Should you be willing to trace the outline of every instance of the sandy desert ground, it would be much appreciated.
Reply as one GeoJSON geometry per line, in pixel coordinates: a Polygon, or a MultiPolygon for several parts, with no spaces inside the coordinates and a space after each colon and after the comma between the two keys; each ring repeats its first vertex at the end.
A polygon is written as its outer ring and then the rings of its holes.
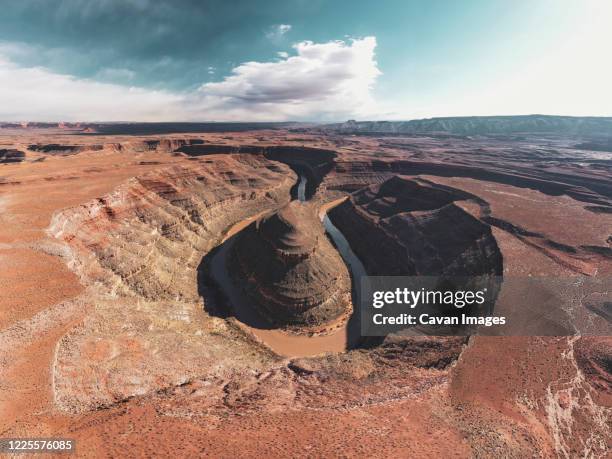
{"type": "MultiPolygon", "coordinates": [[[[217,457],[608,457],[612,443],[612,338],[607,334],[612,316],[609,297],[578,302],[570,313],[577,323],[593,322],[600,333],[579,337],[559,328],[559,336],[388,337],[370,345],[347,345],[340,331],[350,310],[350,278],[315,216],[327,212],[371,273],[408,263],[395,248],[408,244],[392,223],[398,221],[427,252],[408,260],[418,273],[433,273],[455,263],[458,270],[479,265],[498,275],[609,278],[612,274],[612,153],[584,148],[583,140],[561,135],[491,136],[353,135],[315,130],[268,129],[238,132],[129,135],[13,127],[0,131],[0,136],[0,242],[0,437],[64,437],[76,439],[78,455],[89,457],[152,456],[192,457],[201,453],[217,457]],[[269,279],[261,277],[251,294],[274,299],[287,326],[308,326],[308,333],[258,331],[232,315],[214,280],[214,261],[229,239],[239,248],[247,237],[271,241],[273,251],[306,260],[319,275],[318,288],[301,291],[299,300],[317,307],[316,314],[304,315],[265,288],[269,279]],[[302,173],[307,176],[306,193],[312,225],[306,228],[286,213],[267,221],[283,228],[256,232],[253,222],[288,205],[302,173]],[[425,210],[409,209],[401,196],[422,196],[425,210]],[[335,302],[325,302],[333,285],[335,302]],[[338,263],[332,274],[323,267],[338,263]]],[[[227,245],[228,264],[239,263],[246,280],[265,272],[258,260],[272,255],[267,251],[243,260],[227,245]]]]}

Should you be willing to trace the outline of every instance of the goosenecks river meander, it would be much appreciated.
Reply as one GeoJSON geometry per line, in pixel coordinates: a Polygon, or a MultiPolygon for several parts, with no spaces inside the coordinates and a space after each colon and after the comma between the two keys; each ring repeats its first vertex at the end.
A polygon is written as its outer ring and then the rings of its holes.
{"type": "MultiPolygon", "coordinates": [[[[209,274],[225,296],[232,313],[244,330],[253,335],[277,354],[288,357],[312,356],[326,352],[343,352],[358,345],[360,334],[359,311],[360,301],[359,294],[360,290],[359,285],[360,279],[367,274],[363,265],[353,251],[342,233],[325,213],[323,217],[324,228],[349,269],[352,281],[353,314],[344,325],[327,334],[310,336],[294,334],[272,328],[269,323],[258,314],[250,299],[235,287],[227,268],[227,258],[238,234],[252,221],[259,217],[256,216],[239,223],[229,230],[230,235],[213,253],[209,263],[209,274]]],[[[300,202],[306,202],[307,178],[301,173],[297,189],[297,197],[300,202]]]]}

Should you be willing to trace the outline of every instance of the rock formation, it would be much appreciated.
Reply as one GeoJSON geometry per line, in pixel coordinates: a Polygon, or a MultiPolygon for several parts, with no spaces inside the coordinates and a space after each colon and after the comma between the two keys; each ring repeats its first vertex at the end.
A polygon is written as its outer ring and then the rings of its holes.
{"type": "MultiPolygon", "coordinates": [[[[445,316],[462,312],[473,316],[492,311],[499,288],[500,279],[496,277],[502,275],[502,257],[489,227],[454,203],[467,197],[467,193],[395,176],[380,185],[370,186],[355,193],[346,201],[331,211],[332,220],[345,236],[371,276],[434,276],[438,290],[487,290],[489,296],[483,304],[462,310],[443,304],[430,304],[422,312],[445,316]]],[[[442,329],[436,329],[436,334],[447,333],[442,329]]]]}
{"type": "Polygon", "coordinates": [[[222,153],[238,153],[262,155],[269,159],[287,164],[295,170],[305,175],[308,179],[306,194],[310,198],[315,192],[325,176],[334,167],[334,161],[337,155],[333,150],[300,146],[287,146],[243,145],[200,143],[191,142],[177,148],[176,152],[192,157],[196,157],[222,153]]]}
{"type": "Polygon", "coordinates": [[[133,178],[110,194],[75,208],[68,209],[55,215],[49,231],[53,236],[70,241],[73,247],[78,248],[79,258],[73,262],[82,268],[81,275],[106,285],[116,293],[123,292],[157,300],[180,298],[197,300],[197,287],[193,273],[202,256],[218,242],[226,225],[263,210],[278,207],[289,200],[289,191],[295,180],[288,167],[259,157],[237,155],[217,159],[214,164],[192,162],[188,165],[171,167],[133,178]]]}
{"type": "Polygon", "coordinates": [[[283,209],[252,224],[240,234],[233,250],[232,262],[235,279],[245,290],[261,313],[273,323],[280,326],[317,327],[338,319],[346,319],[351,310],[349,274],[341,258],[326,237],[313,207],[293,200],[283,209]]]}
{"type": "MultiPolygon", "coordinates": [[[[355,192],[330,215],[371,273],[498,273],[503,258],[504,278],[551,276],[561,281],[582,273],[603,281],[610,278],[612,167],[609,156],[584,143],[607,144],[605,139],[534,135],[458,137],[447,134],[355,136],[281,130],[205,133],[186,126],[194,135],[154,135],[152,126],[73,126],[98,131],[95,135],[70,135],[67,122],[61,132],[55,127],[9,127],[2,148],[26,152],[26,162],[0,166],[0,267],[0,345],[0,426],[6,437],[45,437],[54,432],[69,432],[81,451],[99,451],[102,444],[109,456],[120,456],[129,444],[137,455],[277,455],[362,456],[370,450],[387,457],[497,457],[607,457],[612,436],[610,428],[611,353],[609,297],[597,293],[570,305],[575,322],[602,324],[600,336],[433,337],[390,335],[381,342],[344,352],[280,357],[238,325],[239,318],[209,315],[206,303],[230,307],[223,295],[201,294],[196,283],[201,263],[234,228],[266,212],[277,237],[266,242],[271,266],[282,266],[271,253],[311,269],[319,255],[329,256],[317,219],[305,230],[299,226],[313,215],[291,219],[273,212],[287,204],[300,158],[320,179],[311,205],[328,204],[355,192]],[[192,154],[200,145],[213,145],[205,155],[192,154]],[[52,145],[33,151],[28,145],[52,145]]],[[[321,272],[322,283],[285,283],[288,289],[261,289],[289,320],[307,321],[299,309],[287,307],[300,295],[316,305],[324,286],[341,291],[328,280],[339,272],[321,272]]],[[[341,322],[340,317],[314,306],[311,316],[316,321],[341,322]]],[[[334,337],[333,333],[313,337],[265,329],[267,336],[280,334],[307,341],[334,337]]],[[[503,298],[514,299],[505,282],[494,312],[502,314],[503,298]]],[[[262,272],[263,257],[247,257],[252,274],[262,272]]],[[[526,320],[541,313],[541,302],[519,313],[526,320]]],[[[263,242],[257,226],[245,227],[263,242]]],[[[295,271],[286,268],[280,282],[295,271]]]]}
{"type": "Polygon", "coordinates": [[[502,275],[502,258],[489,227],[453,203],[468,197],[467,193],[456,190],[450,190],[397,176],[379,185],[372,185],[357,192],[330,213],[332,219],[345,235],[371,275],[399,276],[424,275],[434,276],[443,275],[473,276],[478,275],[502,275]]]}
{"type": "Polygon", "coordinates": [[[23,162],[25,158],[25,153],[21,151],[14,149],[0,149],[0,164],[11,163],[16,163],[23,162]]]}

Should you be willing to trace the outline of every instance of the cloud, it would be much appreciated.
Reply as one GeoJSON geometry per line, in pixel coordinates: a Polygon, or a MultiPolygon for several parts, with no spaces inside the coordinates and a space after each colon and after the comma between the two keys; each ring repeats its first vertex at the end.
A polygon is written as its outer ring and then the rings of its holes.
{"type": "Polygon", "coordinates": [[[183,100],[181,96],[161,91],[156,91],[84,79],[75,78],[69,75],[58,74],[41,67],[19,67],[0,55],[0,119],[4,120],[77,121],[113,121],[134,120],[153,121],[165,119],[180,119],[183,100]]]}
{"type": "Polygon", "coordinates": [[[267,30],[265,35],[269,39],[273,41],[278,41],[287,33],[291,30],[292,26],[289,24],[280,24],[272,26],[267,30]]]}
{"type": "Polygon", "coordinates": [[[268,119],[338,119],[370,112],[375,108],[371,93],[372,87],[380,73],[374,55],[376,37],[366,37],[348,42],[334,41],[319,44],[308,41],[298,43],[293,46],[297,55],[272,62],[247,62],[233,69],[232,74],[220,82],[213,82],[202,85],[199,90],[200,99],[214,111],[235,119],[243,117],[262,117],[268,119]]]}
{"type": "MultiPolygon", "coordinates": [[[[371,95],[371,89],[380,73],[375,58],[376,37],[367,37],[349,41],[333,41],[325,43],[301,42],[294,45],[295,56],[284,55],[272,62],[246,62],[235,67],[229,76],[220,81],[202,84],[197,90],[180,92],[160,91],[109,82],[102,82],[54,72],[42,67],[21,67],[0,53],[0,120],[128,121],[222,120],[249,121],[318,120],[337,120],[368,115],[377,107],[371,95]]],[[[109,68],[98,73],[106,80],[132,79],[134,75],[128,69],[109,68]]]]}

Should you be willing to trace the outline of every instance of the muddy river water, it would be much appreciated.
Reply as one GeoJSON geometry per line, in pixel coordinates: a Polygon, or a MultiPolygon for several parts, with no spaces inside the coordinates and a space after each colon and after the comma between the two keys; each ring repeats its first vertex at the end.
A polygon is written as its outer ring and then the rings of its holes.
{"type": "MultiPolygon", "coordinates": [[[[327,211],[342,201],[342,199],[323,207],[319,214],[328,235],[350,271],[352,282],[352,297],[354,310],[352,315],[344,325],[326,334],[312,336],[295,334],[273,328],[257,312],[250,299],[236,287],[227,270],[227,258],[238,234],[262,214],[254,216],[233,226],[227,233],[226,238],[211,257],[209,267],[210,275],[227,299],[233,315],[244,330],[279,355],[289,357],[299,357],[316,355],[328,352],[342,352],[356,346],[360,335],[359,312],[359,284],[361,277],[366,275],[363,265],[354,253],[345,237],[327,216],[327,211]]],[[[302,202],[306,201],[306,186],[307,180],[304,175],[300,175],[297,191],[298,200],[302,202]]]]}

